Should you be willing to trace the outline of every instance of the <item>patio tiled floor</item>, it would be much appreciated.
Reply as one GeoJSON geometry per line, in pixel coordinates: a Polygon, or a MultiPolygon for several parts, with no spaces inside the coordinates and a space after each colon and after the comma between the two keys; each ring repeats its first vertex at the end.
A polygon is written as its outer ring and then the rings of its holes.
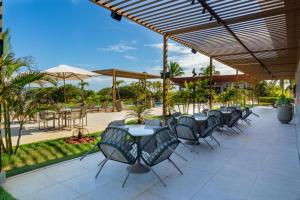
{"type": "Polygon", "coordinates": [[[77,159],[21,175],[9,178],[3,187],[14,195],[17,199],[44,200],[49,199],[62,200],[75,199],[79,200],[103,199],[124,200],[129,199],[158,200],[189,199],[198,200],[202,199],[255,200],[300,200],[300,166],[298,161],[295,124],[283,125],[276,121],[276,112],[272,109],[255,108],[255,112],[259,113],[261,118],[251,117],[253,121],[252,126],[243,126],[244,134],[236,135],[225,132],[221,134],[217,133],[215,135],[221,143],[221,147],[218,147],[213,151],[204,144],[197,147],[200,154],[196,154],[181,146],[176,150],[187,158],[188,162],[183,161],[174,154],[173,158],[183,171],[184,175],[180,175],[167,161],[155,167],[156,171],[166,181],[167,187],[163,187],[152,173],[138,175],[134,174],[130,176],[124,189],[121,185],[126,173],[126,165],[109,161],[96,181],[94,177],[97,170],[97,165],[103,156],[98,153],[90,156],[81,162],[77,159]]]}

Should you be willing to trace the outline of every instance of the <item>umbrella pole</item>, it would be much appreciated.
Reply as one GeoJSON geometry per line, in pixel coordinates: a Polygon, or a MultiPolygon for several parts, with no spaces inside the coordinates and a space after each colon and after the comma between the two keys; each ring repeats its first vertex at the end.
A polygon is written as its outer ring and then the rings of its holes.
{"type": "Polygon", "coordinates": [[[66,90],[65,77],[63,78],[64,90],[64,106],[66,110],[66,90]]]}

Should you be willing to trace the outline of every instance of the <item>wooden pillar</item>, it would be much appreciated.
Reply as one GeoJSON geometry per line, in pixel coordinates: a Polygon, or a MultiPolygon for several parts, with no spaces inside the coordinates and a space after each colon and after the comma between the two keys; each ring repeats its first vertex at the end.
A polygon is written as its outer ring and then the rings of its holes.
{"type": "Polygon", "coordinates": [[[209,108],[211,111],[212,107],[212,57],[210,57],[210,61],[209,72],[209,108]]]}
{"type": "Polygon", "coordinates": [[[115,112],[116,105],[115,107],[116,101],[116,74],[115,69],[113,69],[112,84],[112,94],[113,106],[112,104],[113,108],[112,111],[115,112]]]}
{"type": "Polygon", "coordinates": [[[168,40],[167,36],[164,35],[163,38],[163,116],[165,120],[168,113],[168,88],[169,90],[168,83],[168,77],[166,75],[168,71],[168,40]]]}
{"type": "MultiPolygon", "coordinates": [[[[3,50],[3,46],[2,29],[2,0],[0,0],[0,55],[1,53],[0,58],[0,76],[2,73],[2,60],[3,50]]],[[[0,174],[2,171],[2,137],[1,135],[0,142],[1,140],[0,147],[0,174]]],[[[2,122],[1,115],[2,117],[1,107],[1,103],[0,106],[0,131],[2,127],[1,126],[2,122]]],[[[0,78],[1,80],[1,76],[0,78]]],[[[1,130],[0,132],[1,134],[1,130]]]]}
{"type": "Polygon", "coordinates": [[[240,71],[236,70],[236,78],[235,91],[236,91],[235,98],[235,105],[238,105],[238,85],[239,87],[238,78],[239,72],[240,71]]]}

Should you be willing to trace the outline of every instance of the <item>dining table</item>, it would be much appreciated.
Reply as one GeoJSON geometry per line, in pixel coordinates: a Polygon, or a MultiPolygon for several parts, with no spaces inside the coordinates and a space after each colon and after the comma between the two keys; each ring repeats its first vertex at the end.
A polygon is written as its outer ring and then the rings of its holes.
{"type": "Polygon", "coordinates": [[[152,136],[155,132],[157,130],[163,127],[161,126],[153,126],[140,124],[138,125],[126,125],[121,127],[124,128],[128,130],[129,134],[133,136],[135,139],[135,140],[137,147],[137,152],[136,163],[133,165],[128,167],[127,169],[133,173],[147,173],[150,169],[141,162],[142,150],[142,138],[149,136],[152,136]]]}

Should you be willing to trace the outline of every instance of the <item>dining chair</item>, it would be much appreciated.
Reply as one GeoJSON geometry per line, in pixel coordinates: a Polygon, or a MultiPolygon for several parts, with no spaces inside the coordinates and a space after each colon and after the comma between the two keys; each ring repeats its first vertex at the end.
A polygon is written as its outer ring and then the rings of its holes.
{"type": "Polygon", "coordinates": [[[164,182],[156,172],[153,168],[153,166],[154,166],[166,160],[167,160],[180,172],[181,176],[183,173],[170,157],[174,153],[176,154],[175,150],[179,143],[178,139],[172,136],[171,130],[167,127],[164,127],[164,128],[157,130],[150,138],[142,147],[142,159],[146,165],[153,173],[165,187],[166,185],[164,182]],[[157,145],[155,150],[150,152],[147,151],[147,146],[152,144],[154,141],[157,145]]]}
{"type": "Polygon", "coordinates": [[[60,127],[60,118],[58,114],[54,111],[48,110],[43,110],[45,111],[40,111],[38,114],[38,127],[40,131],[41,127],[40,125],[41,121],[43,123],[43,127],[44,129],[49,128],[55,128],[56,125],[55,120],[59,121],[58,122],[58,127],[60,127]],[[53,126],[51,127],[48,126],[48,122],[51,121],[52,121],[53,126]]]}
{"type": "MultiPolygon", "coordinates": [[[[199,129],[197,122],[193,117],[187,116],[182,116],[178,119],[178,123],[176,125],[176,134],[179,139],[193,142],[194,146],[199,142],[199,136],[200,138],[199,129]]],[[[198,153],[198,152],[193,149],[190,150],[198,153]]]]}
{"type": "Polygon", "coordinates": [[[150,119],[145,119],[144,122],[145,125],[150,126],[161,126],[161,121],[157,119],[149,120],[150,119]]]}
{"type": "Polygon", "coordinates": [[[219,127],[219,121],[218,117],[214,116],[215,115],[210,115],[207,120],[207,128],[201,133],[199,138],[203,139],[210,148],[214,150],[213,146],[205,139],[208,137],[209,137],[214,141],[220,146],[220,144],[217,140],[213,135],[213,134],[219,127]]]}
{"type": "MultiPolygon", "coordinates": [[[[137,155],[136,148],[132,147],[137,144],[135,144],[133,136],[130,135],[129,132],[121,128],[115,127],[108,127],[101,135],[101,139],[97,144],[98,147],[105,157],[105,159],[103,160],[98,164],[100,167],[95,177],[96,178],[98,177],[104,166],[109,160],[118,162],[123,163],[129,165],[133,165],[135,164],[137,155]]],[[[127,180],[132,171],[132,168],[130,168],[123,182],[122,187],[124,187],[127,180]]]]}
{"type": "Polygon", "coordinates": [[[121,120],[117,120],[111,121],[108,125],[108,127],[119,126],[125,126],[125,119],[121,120]]]}

